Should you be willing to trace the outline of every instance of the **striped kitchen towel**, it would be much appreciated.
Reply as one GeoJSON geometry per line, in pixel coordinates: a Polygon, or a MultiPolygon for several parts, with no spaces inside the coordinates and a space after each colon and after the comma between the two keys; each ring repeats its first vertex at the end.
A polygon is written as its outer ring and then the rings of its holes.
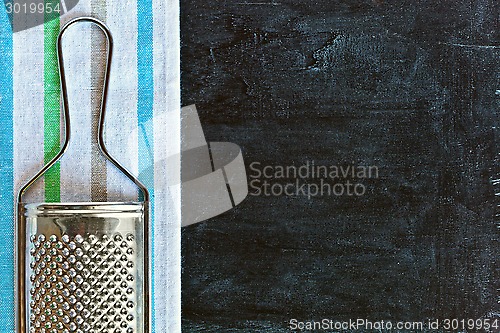
{"type": "MultiPolygon", "coordinates": [[[[74,8],[60,17],[29,29],[13,33],[6,9],[0,6],[0,167],[0,228],[0,332],[14,332],[15,301],[14,296],[14,212],[15,194],[19,188],[59,151],[62,136],[59,80],[57,68],[56,39],[62,25],[71,19],[80,16],[90,16],[100,19],[108,25],[114,37],[114,54],[112,62],[105,133],[107,146],[112,155],[148,186],[151,196],[153,291],[153,332],[180,332],[180,185],[171,186],[169,179],[178,177],[180,161],[172,162],[171,156],[179,156],[180,148],[179,21],[178,16],[179,4],[171,0],[80,0],[74,8]]],[[[72,136],[68,153],[35,186],[28,197],[30,202],[112,201],[137,199],[138,190],[99,155],[95,137],[105,62],[105,41],[99,30],[89,24],[79,24],[68,31],[63,44],[66,63],[72,128],[72,136]]]]}

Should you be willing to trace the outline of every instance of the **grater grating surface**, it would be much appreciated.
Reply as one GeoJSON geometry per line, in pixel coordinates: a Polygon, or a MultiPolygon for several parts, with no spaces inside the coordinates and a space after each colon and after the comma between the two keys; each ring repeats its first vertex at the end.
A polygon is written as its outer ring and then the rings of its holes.
{"type": "Polygon", "coordinates": [[[145,263],[143,203],[42,203],[26,205],[24,209],[27,228],[26,237],[26,250],[29,254],[26,263],[27,322],[30,333],[143,333],[146,306],[144,297],[145,283],[144,267],[145,263]]]}
{"type": "Polygon", "coordinates": [[[134,235],[130,233],[125,235],[118,233],[113,235],[89,236],[76,235],[72,238],[65,234],[60,238],[55,235],[39,235],[30,237],[31,272],[30,277],[30,332],[36,333],[63,332],[100,332],[129,333],[136,332],[136,319],[137,293],[135,286],[137,271],[135,263],[137,246],[134,235]]]}

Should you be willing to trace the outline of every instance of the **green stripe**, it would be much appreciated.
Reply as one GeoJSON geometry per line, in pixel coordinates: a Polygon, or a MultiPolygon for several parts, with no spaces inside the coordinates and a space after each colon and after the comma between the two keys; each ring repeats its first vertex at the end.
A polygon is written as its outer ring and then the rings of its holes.
{"type": "MultiPolygon", "coordinates": [[[[60,151],[60,111],[60,86],[57,59],[56,47],[57,37],[60,30],[60,22],[58,18],[44,23],[44,162],[47,163],[60,151]]],[[[60,164],[58,162],[45,173],[45,200],[48,202],[60,202],[60,164]]]]}

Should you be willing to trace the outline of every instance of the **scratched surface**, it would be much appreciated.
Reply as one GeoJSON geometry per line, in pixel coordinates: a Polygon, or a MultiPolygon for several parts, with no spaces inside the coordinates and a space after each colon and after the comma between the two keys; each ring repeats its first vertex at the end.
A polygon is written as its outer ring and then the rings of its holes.
{"type": "Polygon", "coordinates": [[[380,179],[368,182],[370,192],[361,198],[333,197],[249,197],[235,209],[211,220],[182,229],[183,277],[183,331],[188,332],[287,332],[288,319],[319,319],[422,320],[428,318],[499,318],[499,243],[495,191],[495,179],[500,178],[498,129],[500,96],[499,47],[499,5],[493,0],[443,1],[342,1],[338,0],[255,2],[240,0],[214,1],[181,0],[183,105],[197,104],[208,141],[232,141],[242,148],[246,165],[256,161],[272,165],[300,165],[310,159],[319,164],[361,163],[380,167],[380,179]]]}

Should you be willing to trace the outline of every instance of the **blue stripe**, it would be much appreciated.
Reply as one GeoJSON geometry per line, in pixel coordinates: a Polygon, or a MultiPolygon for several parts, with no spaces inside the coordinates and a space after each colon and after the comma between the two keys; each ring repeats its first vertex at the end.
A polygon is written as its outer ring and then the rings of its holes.
{"type": "MultiPolygon", "coordinates": [[[[138,162],[139,174],[140,174],[154,163],[151,158],[154,154],[153,123],[152,121],[153,117],[154,89],[153,52],[153,5],[152,0],[138,0],[137,4],[138,18],[138,34],[137,45],[138,61],[137,65],[138,71],[138,104],[137,111],[138,121],[139,135],[144,134],[144,138],[139,138],[138,162]]],[[[151,301],[153,305],[151,310],[152,320],[152,332],[155,332],[154,282],[153,259],[155,255],[154,250],[154,194],[153,183],[154,175],[146,175],[147,179],[141,179],[148,187],[150,193],[151,203],[150,225],[151,235],[151,283],[151,301]]]]}
{"type": "Polygon", "coordinates": [[[0,178],[2,185],[0,192],[0,279],[0,317],[1,323],[0,327],[0,332],[14,332],[15,327],[14,282],[14,222],[13,167],[13,46],[11,26],[6,12],[2,7],[0,10],[0,143],[1,147],[0,152],[0,178]]]}

